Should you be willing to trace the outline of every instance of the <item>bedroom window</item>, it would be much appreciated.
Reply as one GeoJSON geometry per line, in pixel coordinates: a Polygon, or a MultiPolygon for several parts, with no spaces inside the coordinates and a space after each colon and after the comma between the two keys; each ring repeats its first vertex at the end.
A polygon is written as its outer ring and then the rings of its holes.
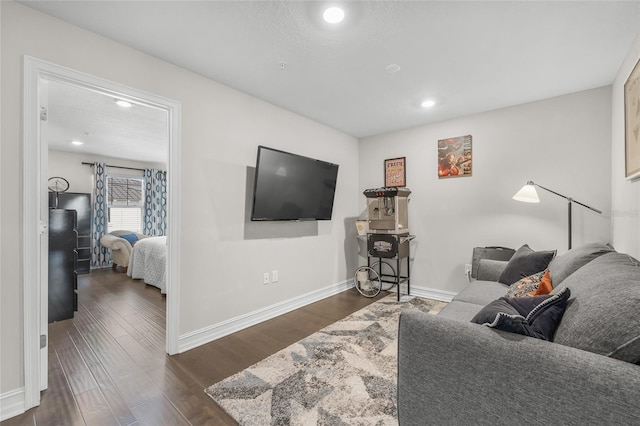
{"type": "Polygon", "coordinates": [[[107,176],[108,231],[119,230],[126,230],[141,233],[143,228],[142,218],[144,206],[144,178],[107,176]]]}

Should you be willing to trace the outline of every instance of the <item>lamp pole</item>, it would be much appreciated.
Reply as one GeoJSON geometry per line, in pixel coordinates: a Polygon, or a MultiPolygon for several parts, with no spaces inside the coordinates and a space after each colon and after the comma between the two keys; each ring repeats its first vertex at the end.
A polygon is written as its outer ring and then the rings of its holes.
{"type": "Polygon", "coordinates": [[[571,249],[572,245],[572,203],[578,204],[599,214],[603,212],[599,210],[577,201],[569,197],[535,183],[532,180],[527,183],[533,185],[566,199],[568,202],[568,248],[571,249]]]}
{"type": "Polygon", "coordinates": [[[568,202],[568,249],[571,249],[572,245],[572,201],[569,197],[568,202]]]}

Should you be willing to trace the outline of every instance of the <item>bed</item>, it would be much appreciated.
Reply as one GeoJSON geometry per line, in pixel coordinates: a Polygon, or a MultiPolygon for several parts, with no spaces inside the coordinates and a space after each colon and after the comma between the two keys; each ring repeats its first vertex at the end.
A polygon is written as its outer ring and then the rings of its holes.
{"type": "Polygon", "coordinates": [[[166,235],[159,237],[150,237],[139,240],[133,247],[129,260],[127,275],[134,279],[142,279],[145,283],[159,288],[162,294],[166,294],[166,268],[167,250],[166,235]]]}

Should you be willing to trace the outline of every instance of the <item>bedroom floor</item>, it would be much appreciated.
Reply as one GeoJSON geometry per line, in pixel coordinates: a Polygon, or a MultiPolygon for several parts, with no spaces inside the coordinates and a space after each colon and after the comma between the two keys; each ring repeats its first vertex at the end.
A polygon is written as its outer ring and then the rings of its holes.
{"type": "Polygon", "coordinates": [[[236,423],[203,392],[204,388],[237,372],[365,306],[378,299],[366,299],[352,289],[181,354],[170,357],[165,353],[165,298],[158,289],[110,269],[103,269],[78,277],[79,310],[73,319],[50,324],[49,369],[49,388],[42,393],[41,405],[19,416],[3,421],[1,425],[178,425],[232,425],[236,423]]]}

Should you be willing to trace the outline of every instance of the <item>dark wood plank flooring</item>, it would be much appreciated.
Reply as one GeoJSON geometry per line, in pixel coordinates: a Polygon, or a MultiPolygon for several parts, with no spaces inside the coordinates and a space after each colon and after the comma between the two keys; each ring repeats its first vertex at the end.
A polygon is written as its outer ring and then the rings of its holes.
{"type": "Polygon", "coordinates": [[[237,424],[204,393],[204,388],[244,369],[264,358],[377,300],[363,297],[352,289],[178,355],[168,356],[165,352],[165,297],[155,288],[110,269],[104,269],[80,276],[78,282],[79,310],[73,319],[49,324],[49,388],[42,393],[41,405],[21,415],[2,422],[1,426],[28,425],[231,425],[237,424]]]}

